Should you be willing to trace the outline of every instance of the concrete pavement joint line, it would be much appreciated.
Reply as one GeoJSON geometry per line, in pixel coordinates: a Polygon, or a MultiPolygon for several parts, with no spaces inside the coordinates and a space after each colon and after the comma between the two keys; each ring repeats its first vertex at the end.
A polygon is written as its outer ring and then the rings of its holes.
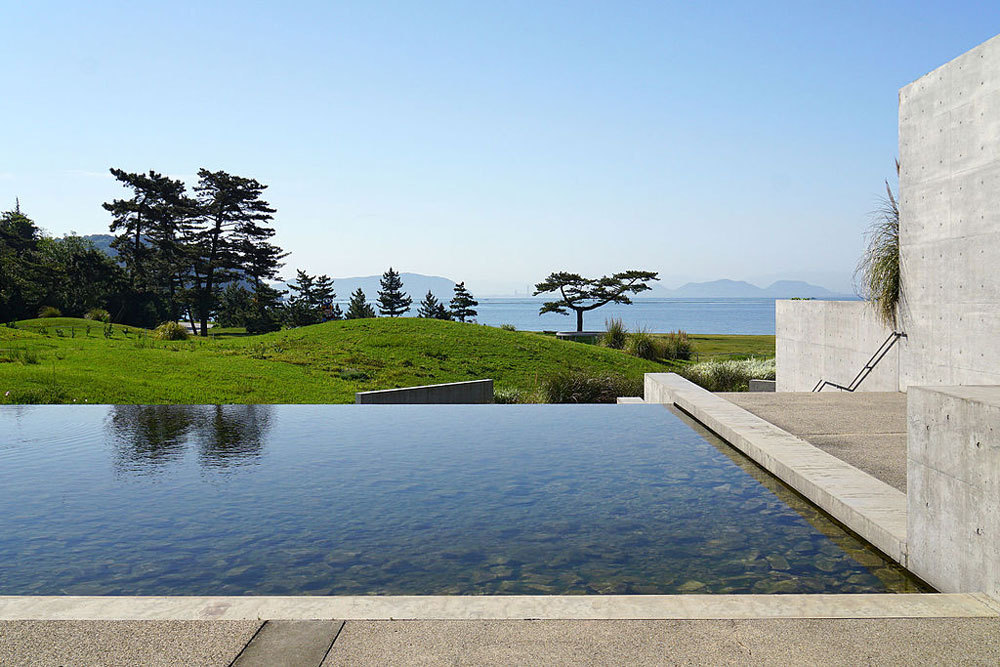
{"type": "Polygon", "coordinates": [[[906,494],[736,405],[674,374],[646,374],[646,399],[672,403],[686,412],[880,550],[905,567],[907,563],[906,532],[906,494]]]}
{"type": "Polygon", "coordinates": [[[343,620],[267,620],[234,660],[231,667],[247,667],[255,665],[284,665],[288,667],[318,667],[326,658],[344,624],[343,620]]]}
{"type": "Polygon", "coordinates": [[[786,595],[512,596],[284,596],[155,597],[99,596],[0,596],[0,620],[282,620],[297,621],[323,619],[354,620],[615,620],[696,619],[985,617],[1000,617],[1000,611],[973,594],[790,594],[786,595]]]}

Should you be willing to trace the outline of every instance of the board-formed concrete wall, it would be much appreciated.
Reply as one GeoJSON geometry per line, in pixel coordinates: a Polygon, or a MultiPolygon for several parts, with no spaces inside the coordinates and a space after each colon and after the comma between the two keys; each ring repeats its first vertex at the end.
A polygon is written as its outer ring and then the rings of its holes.
{"type": "MultiPolygon", "coordinates": [[[[846,386],[850,383],[892,332],[877,320],[867,303],[855,301],[783,300],[776,302],[776,390],[780,392],[809,391],[822,379],[846,386]]],[[[898,391],[899,347],[897,342],[859,387],[858,391],[898,391]]],[[[825,391],[837,391],[828,387],[825,391]]]]}
{"type": "Polygon", "coordinates": [[[979,46],[903,88],[899,95],[900,191],[900,237],[903,293],[902,326],[908,335],[900,360],[901,388],[922,385],[1000,384],[1000,251],[1000,35],[979,46]]]}

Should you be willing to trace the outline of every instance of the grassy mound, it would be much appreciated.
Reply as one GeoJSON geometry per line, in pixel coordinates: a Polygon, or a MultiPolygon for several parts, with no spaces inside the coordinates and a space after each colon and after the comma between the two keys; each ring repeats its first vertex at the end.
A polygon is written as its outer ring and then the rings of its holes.
{"type": "Polygon", "coordinates": [[[542,335],[446,321],[409,318],[385,318],[334,322],[258,336],[159,342],[146,330],[116,326],[109,338],[101,324],[73,317],[20,321],[17,329],[6,329],[0,347],[28,349],[27,356],[12,354],[0,367],[0,402],[132,403],[351,403],[356,391],[489,378],[493,378],[498,389],[530,393],[539,388],[547,376],[558,371],[578,371],[596,374],[614,373],[636,378],[647,372],[671,370],[671,366],[627,356],[619,351],[553,339],[542,335]]]}

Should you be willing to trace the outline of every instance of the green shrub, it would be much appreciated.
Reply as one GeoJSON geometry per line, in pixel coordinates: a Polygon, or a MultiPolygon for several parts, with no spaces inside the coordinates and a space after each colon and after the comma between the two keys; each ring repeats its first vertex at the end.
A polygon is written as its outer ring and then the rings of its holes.
{"type": "Polygon", "coordinates": [[[750,379],[760,379],[773,380],[775,376],[775,359],[750,358],[742,360],[709,361],[692,365],[680,371],[684,377],[710,391],[716,392],[737,391],[748,391],[750,379]]]}
{"type": "Polygon", "coordinates": [[[153,337],[159,340],[175,341],[180,340],[187,340],[189,336],[187,329],[178,322],[165,322],[158,326],[153,333],[153,337]]]}
{"type": "Polygon", "coordinates": [[[593,375],[583,371],[562,371],[547,377],[542,386],[542,398],[549,403],[615,403],[618,396],[634,396],[642,394],[643,378],[631,378],[616,374],[601,374],[593,375]]]}
{"type": "Polygon", "coordinates": [[[494,393],[493,402],[496,404],[517,404],[526,402],[524,392],[516,388],[495,388],[494,393]]]}
{"type": "Polygon", "coordinates": [[[99,308],[93,308],[86,313],[84,317],[86,319],[106,323],[111,321],[110,313],[106,310],[99,308]]]}
{"type": "Polygon", "coordinates": [[[663,341],[653,336],[643,329],[640,329],[628,335],[625,347],[627,353],[640,358],[648,360],[657,360],[666,357],[666,347],[663,341]]]}
{"type": "Polygon", "coordinates": [[[693,345],[684,331],[680,330],[674,332],[668,333],[664,342],[665,352],[664,357],[670,359],[690,360],[693,354],[693,345]]]}
{"type": "Polygon", "coordinates": [[[605,321],[606,330],[602,335],[600,339],[600,344],[608,348],[621,350],[625,347],[627,339],[627,332],[622,320],[618,318],[611,318],[605,321]]]}
{"type": "Polygon", "coordinates": [[[516,331],[516,327],[512,324],[506,323],[500,325],[500,329],[507,331],[516,331]]]}
{"type": "Polygon", "coordinates": [[[38,312],[38,318],[54,318],[61,317],[61,311],[57,308],[53,306],[42,306],[38,312]]]}

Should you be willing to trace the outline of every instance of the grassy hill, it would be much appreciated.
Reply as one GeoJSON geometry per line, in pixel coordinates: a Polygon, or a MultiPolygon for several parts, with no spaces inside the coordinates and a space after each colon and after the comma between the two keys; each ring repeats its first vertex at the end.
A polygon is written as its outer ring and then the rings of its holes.
{"type": "Polygon", "coordinates": [[[262,335],[170,342],[154,340],[148,331],[115,325],[110,333],[101,324],[67,317],[19,322],[16,329],[0,327],[0,403],[351,403],[356,391],[488,378],[494,378],[497,389],[532,391],[552,372],[567,369],[640,377],[642,373],[670,370],[670,365],[638,359],[614,350],[559,340],[533,333],[508,331],[472,324],[410,318],[383,318],[334,322],[262,335]]]}

